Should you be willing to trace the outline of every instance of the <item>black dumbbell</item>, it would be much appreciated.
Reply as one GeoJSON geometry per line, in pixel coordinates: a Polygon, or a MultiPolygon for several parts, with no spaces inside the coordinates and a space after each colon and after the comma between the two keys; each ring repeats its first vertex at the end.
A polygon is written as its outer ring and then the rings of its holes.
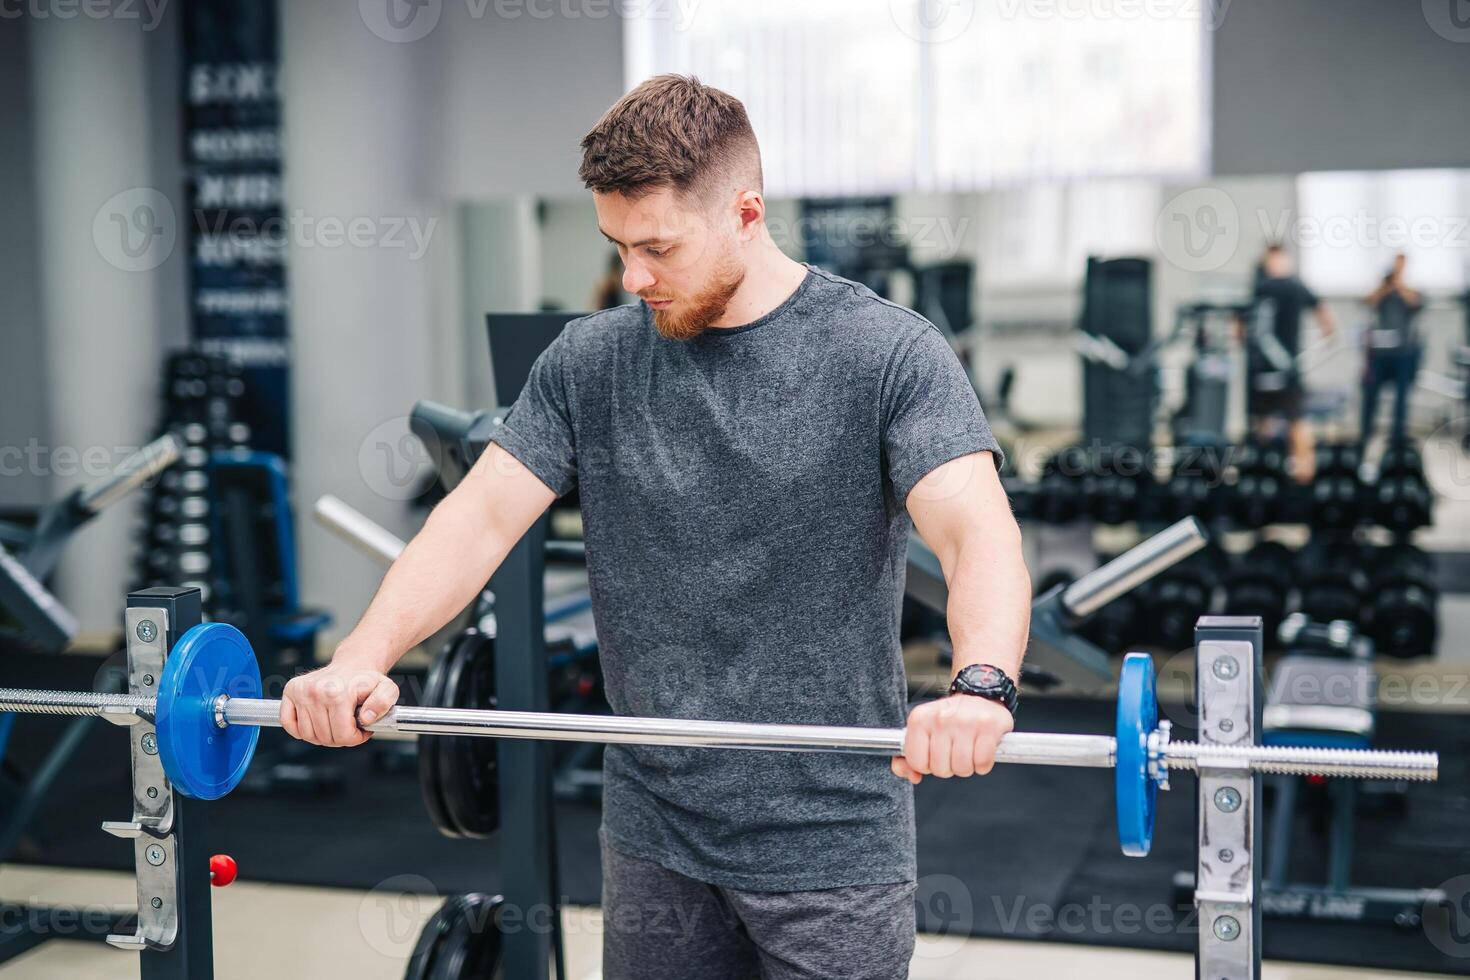
{"type": "Polygon", "coordinates": [[[1425,553],[1409,545],[1396,545],[1382,550],[1375,557],[1370,578],[1373,601],[1368,613],[1368,631],[1375,641],[1379,652],[1391,657],[1412,658],[1433,654],[1438,630],[1437,612],[1438,590],[1432,561],[1425,553]]]}
{"type": "Polygon", "coordinates": [[[1020,521],[1024,522],[1037,516],[1037,484],[1023,481],[1016,476],[1002,477],[1002,482],[1014,515],[1020,521]]]}
{"type": "Polygon", "coordinates": [[[1353,527],[1359,521],[1362,491],[1358,473],[1360,459],[1357,447],[1351,444],[1323,444],[1318,446],[1315,455],[1315,474],[1311,489],[1311,522],[1313,526],[1326,529],[1343,529],[1353,527]]]}
{"type": "Polygon", "coordinates": [[[1305,614],[1298,612],[1286,617],[1276,635],[1287,656],[1316,656],[1338,658],[1371,659],[1373,652],[1372,641],[1360,633],[1354,624],[1339,620],[1325,623],[1312,621],[1305,614]]]}
{"type": "Polygon", "coordinates": [[[1218,570],[1223,567],[1223,554],[1216,548],[1206,548],[1158,575],[1148,586],[1143,603],[1147,628],[1152,641],[1165,648],[1178,649],[1191,645],[1195,624],[1199,617],[1213,612],[1215,594],[1219,579],[1218,570]]]}
{"type": "Polygon", "coordinates": [[[1261,527],[1280,520],[1287,481],[1285,462],[1286,451],[1284,442],[1276,441],[1252,442],[1239,447],[1236,466],[1237,476],[1231,497],[1231,516],[1238,523],[1247,527],[1261,527]]]}
{"type": "Polygon", "coordinates": [[[1194,516],[1205,521],[1212,521],[1219,515],[1223,479],[1225,448],[1217,446],[1182,446],[1177,448],[1169,477],[1163,491],[1163,504],[1164,518],[1169,521],[1176,521],[1188,516],[1194,516]]]}
{"type": "Polygon", "coordinates": [[[1035,510],[1037,518],[1047,523],[1060,524],[1070,522],[1078,516],[1081,502],[1081,483],[1088,467],[1087,454],[1079,447],[1071,447],[1055,454],[1044,464],[1042,473],[1036,489],[1035,510]]]}
{"type": "Polygon", "coordinates": [[[1262,617],[1266,637],[1274,637],[1286,614],[1295,573],[1295,556],[1291,549],[1278,542],[1267,541],[1258,543],[1233,561],[1225,580],[1226,595],[1225,608],[1231,615],[1252,615],[1262,617]]]}
{"type": "Polygon", "coordinates": [[[1136,646],[1145,639],[1140,630],[1143,608],[1136,590],[1118,597],[1097,611],[1081,628],[1081,634],[1110,655],[1122,655],[1136,646]]]}
{"type": "Polygon", "coordinates": [[[1367,584],[1363,557],[1359,548],[1350,541],[1314,542],[1298,552],[1297,575],[1301,593],[1300,609],[1310,620],[1321,622],[1340,620],[1361,624],[1365,617],[1367,584]]]}
{"type": "Polygon", "coordinates": [[[1375,522],[1392,530],[1405,531],[1428,525],[1431,521],[1432,495],[1425,479],[1422,457],[1412,445],[1400,442],[1392,445],[1385,453],[1380,463],[1378,480],[1373,492],[1372,515],[1375,522]]]}
{"type": "Polygon", "coordinates": [[[1120,524],[1138,518],[1139,504],[1152,483],[1152,475],[1147,469],[1145,454],[1134,446],[1103,447],[1088,455],[1081,485],[1082,508],[1104,524],[1120,524]]]}
{"type": "Polygon", "coordinates": [[[1034,588],[1034,598],[1045,594],[1058,586],[1068,586],[1077,578],[1070,570],[1059,568],[1048,572],[1041,577],[1038,584],[1034,588]]]}

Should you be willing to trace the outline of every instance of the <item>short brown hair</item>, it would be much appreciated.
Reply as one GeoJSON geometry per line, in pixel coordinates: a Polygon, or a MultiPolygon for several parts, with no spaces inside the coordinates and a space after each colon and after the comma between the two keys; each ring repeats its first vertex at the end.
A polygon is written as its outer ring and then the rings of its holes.
{"type": "Polygon", "coordinates": [[[753,180],[755,189],[763,189],[758,145],[742,101],[691,76],[664,73],[644,81],[614,104],[580,143],[583,153],[579,175],[587,188],[600,193],[616,192],[634,196],[662,187],[672,187],[680,191],[700,193],[718,176],[753,180]]]}

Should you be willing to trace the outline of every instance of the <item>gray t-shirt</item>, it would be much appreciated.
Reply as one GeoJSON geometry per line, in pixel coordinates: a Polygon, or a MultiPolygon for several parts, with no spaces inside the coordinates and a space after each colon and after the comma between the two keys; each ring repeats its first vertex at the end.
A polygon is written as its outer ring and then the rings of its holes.
{"type": "Polygon", "coordinates": [[[1419,343],[1414,321],[1423,304],[1411,304],[1397,291],[1386,294],[1378,304],[1379,323],[1373,339],[1373,347],[1383,348],[1387,347],[1396,348],[1410,347],[1419,343]]]}
{"type": "MultiPolygon", "coordinates": [[[[658,335],[644,304],[624,306],[572,321],[538,360],[505,423],[493,438],[560,496],[579,485],[592,600],[609,703],[618,714],[753,722],[898,727],[906,721],[906,686],[898,639],[909,522],[903,501],[922,476],[951,458],[998,447],[961,365],[936,326],[860,285],[811,267],[798,289],[774,311],[749,324],[677,342],[658,335]]],[[[702,881],[746,890],[792,891],[915,879],[912,791],[882,757],[673,747],[608,746],[605,764],[603,835],[616,848],[702,881]]]]}

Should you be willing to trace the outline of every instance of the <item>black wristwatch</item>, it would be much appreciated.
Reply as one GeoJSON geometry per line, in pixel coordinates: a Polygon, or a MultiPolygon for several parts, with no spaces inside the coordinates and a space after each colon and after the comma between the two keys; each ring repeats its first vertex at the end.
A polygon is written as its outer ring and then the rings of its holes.
{"type": "Polygon", "coordinates": [[[963,694],[985,698],[1003,705],[1015,716],[1020,695],[1015,684],[1003,670],[990,664],[976,664],[964,667],[955,677],[949,688],[950,694],[963,694]]]}

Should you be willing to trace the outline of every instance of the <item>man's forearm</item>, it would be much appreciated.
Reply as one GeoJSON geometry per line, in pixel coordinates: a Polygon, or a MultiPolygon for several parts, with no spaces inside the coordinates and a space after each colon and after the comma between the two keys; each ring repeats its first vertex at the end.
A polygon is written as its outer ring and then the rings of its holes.
{"type": "Polygon", "coordinates": [[[967,533],[951,557],[953,567],[945,569],[949,595],[947,611],[948,628],[954,652],[953,673],[971,664],[987,663],[1003,669],[1017,683],[1027,640],[1032,599],[1030,577],[1023,558],[1018,531],[1007,513],[1010,530],[992,534],[979,529],[967,533]]]}
{"type": "Polygon", "coordinates": [[[339,647],[333,662],[345,662],[387,672],[406,652],[441,628],[475,598],[511,547],[489,531],[484,520],[469,512],[466,500],[455,501],[453,494],[432,511],[423,529],[415,536],[391,567],[363,617],[339,647]]]}

